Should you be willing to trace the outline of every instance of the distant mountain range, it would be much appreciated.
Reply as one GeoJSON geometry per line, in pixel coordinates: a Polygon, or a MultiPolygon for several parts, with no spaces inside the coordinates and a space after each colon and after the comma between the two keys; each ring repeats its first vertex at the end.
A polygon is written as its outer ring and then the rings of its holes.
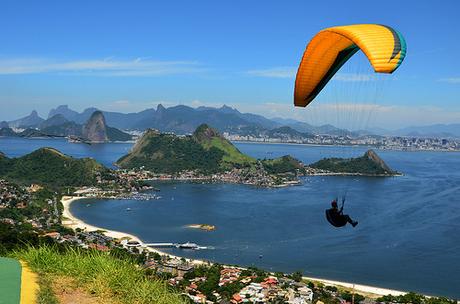
{"type": "Polygon", "coordinates": [[[34,110],[33,110],[30,115],[27,116],[16,120],[10,121],[8,122],[8,126],[12,128],[25,128],[37,126],[45,120],[37,115],[39,114],[34,110]]]}
{"type": "MultiPolygon", "coordinates": [[[[200,125],[204,123],[212,126],[221,132],[228,132],[232,134],[247,135],[265,135],[269,136],[275,132],[281,136],[310,136],[314,134],[323,134],[338,135],[351,134],[351,132],[328,125],[316,127],[303,122],[273,119],[269,119],[259,115],[248,113],[242,113],[235,109],[224,105],[220,108],[206,107],[194,108],[182,105],[166,108],[160,104],[154,109],[147,109],[141,112],[124,114],[116,112],[102,111],[108,125],[119,129],[143,131],[150,128],[159,130],[163,132],[173,132],[177,134],[191,134],[200,125]]],[[[9,122],[10,126],[18,128],[38,128],[50,125],[56,128],[57,124],[53,121],[61,121],[60,128],[75,128],[71,123],[84,124],[97,109],[89,107],[80,113],[71,109],[66,105],[62,105],[50,111],[46,121],[33,112],[28,116],[9,122]],[[67,125],[62,124],[63,119],[67,119],[67,125]]]]}
{"type": "Polygon", "coordinates": [[[104,115],[101,111],[96,110],[91,113],[86,121],[82,124],[68,119],[62,114],[57,113],[45,120],[39,117],[35,110],[30,115],[20,119],[9,122],[0,122],[0,136],[42,137],[64,137],[71,136],[80,140],[95,143],[113,141],[127,141],[132,139],[131,135],[107,125],[104,115]],[[11,127],[18,128],[25,128],[25,130],[16,133],[11,127]]]}
{"type": "Polygon", "coordinates": [[[436,124],[425,126],[412,126],[403,128],[396,130],[391,131],[382,129],[378,129],[370,130],[375,134],[382,135],[399,136],[422,137],[433,137],[456,138],[460,138],[460,123],[456,124],[436,124]]]}
{"type": "MultiPolygon", "coordinates": [[[[206,107],[193,108],[188,106],[180,105],[166,108],[160,104],[155,109],[151,108],[137,113],[123,113],[104,111],[100,111],[107,124],[114,128],[125,130],[136,130],[143,131],[150,128],[165,132],[173,132],[177,134],[191,134],[200,125],[204,123],[212,126],[220,132],[227,132],[231,134],[271,136],[275,133],[278,138],[289,136],[293,138],[300,136],[306,137],[314,135],[336,135],[356,137],[363,135],[379,135],[425,137],[437,137],[460,138],[460,124],[420,126],[409,127],[397,130],[372,129],[359,131],[352,131],[341,129],[331,125],[314,126],[307,123],[291,119],[277,118],[269,119],[260,115],[248,113],[242,113],[235,109],[224,105],[220,108],[206,107]]],[[[88,108],[80,113],[71,109],[66,105],[61,105],[49,112],[47,121],[39,116],[36,111],[23,118],[8,122],[9,127],[22,128],[37,128],[43,131],[48,131],[50,127],[60,134],[67,133],[86,123],[94,112],[99,111],[97,108],[88,108]]],[[[6,122],[1,122],[0,126],[4,126],[6,122]]]]}

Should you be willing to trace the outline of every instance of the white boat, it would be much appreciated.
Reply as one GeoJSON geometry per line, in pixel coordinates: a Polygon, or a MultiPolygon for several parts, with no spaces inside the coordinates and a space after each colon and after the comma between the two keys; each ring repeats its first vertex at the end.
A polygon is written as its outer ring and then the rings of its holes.
{"type": "Polygon", "coordinates": [[[178,248],[185,249],[199,249],[200,247],[195,243],[185,242],[187,243],[179,244],[177,246],[178,248]]]}

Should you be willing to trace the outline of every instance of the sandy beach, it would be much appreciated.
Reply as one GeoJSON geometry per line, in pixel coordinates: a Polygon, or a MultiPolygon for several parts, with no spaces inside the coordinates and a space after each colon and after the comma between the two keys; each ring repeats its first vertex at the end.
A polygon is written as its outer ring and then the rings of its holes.
{"type": "MultiPolygon", "coordinates": [[[[139,242],[142,246],[144,248],[150,252],[168,256],[168,257],[180,259],[181,257],[165,253],[152,247],[144,246],[144,243],[141,239],[134,235],[123,232],[105,229],[105,228],[90,225],[75,217],[70,211],[70,204],[76,200],[85,199],[84,197],[68,196],[63,196],[61,200],[64,208],[63,211],[63,217],[62,224],[66,227],[70,228],[75,229],[79,228],[88,232],[91,231],[95,231],[99,230],[104,231],[104,235],[117,239],[123,239],[123,238],[139,242]]],[[[186,260],[194,264],[203,264],[208,262],[202,260],[190,259],[187,258],[186,260]]]]}
{"type": "Polygon", "coordinates": [[[118,239],[123,238],[128,238],[135,241],[141,242],[139,238],[130,234],[116,231],[109,230],[91,225],[88,224],[73,216],[70,211],[70,204],[75,201],[80,199],[84,199],[83,197],[63,196],[61,201],[64,207],[63,214],[64,219],[62,220],[62,224],[67,227],[74,229],[79,228],[83,230],[90,231],[103,230],[105,235],[118,239]]]}
{"type": "MultiPolygon", "coordinates": [[[[64,207],[63,214],[64,220],[63,218],[62,224],[67,227],[74,229],[78,228],[89,231],[103,230],[105,235],[118,239],[125,238],[139,242],[140,244],[144,244],[141,239],[133,235],[127,233],[105,229],[106,228],[97,227],[86,223],[72,215],[70,211],[70,204],[74,201],[85,198],[72,196],[63,196],[61,201],[64,207]]],[[[302,277],[306,280],[320,282],[326,285],[330,285],[343,287],[353,289],[357,292],[365,293],[366,295],[375,297],[390,294],[396,296],[408,293],[402,291],[371,286],[324,279],[311,277],[302,277]]],[[[172,258],[176,258],[180,259],[182,257],[175,256],[150,247],[143,246],[150,252],[158,253],[162,255],[166,255],[172,258]]],[[[207,261],[193,259],[185,259],[194,264],[204,264],[209,262],[207,261]]]]}

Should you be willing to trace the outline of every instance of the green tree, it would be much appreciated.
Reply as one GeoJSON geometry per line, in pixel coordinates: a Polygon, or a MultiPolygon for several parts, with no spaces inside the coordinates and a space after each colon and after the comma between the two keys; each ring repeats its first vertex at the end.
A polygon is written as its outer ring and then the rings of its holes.
{"type": "Polygon", "coordinates": [[[302,273],[301,271],[297,271],[291,274],[291,278],[297,282],[300,282],[302,279],[302,273]]]}

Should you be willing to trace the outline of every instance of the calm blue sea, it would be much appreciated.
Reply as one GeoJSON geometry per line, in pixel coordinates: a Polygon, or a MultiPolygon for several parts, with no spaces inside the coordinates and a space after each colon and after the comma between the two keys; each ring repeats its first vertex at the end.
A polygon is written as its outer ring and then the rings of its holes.
{"type": "MultiPolygon", "coordinates": [[[[134,234],[147,242],[194,242],[215,249],[196,251],[168,250],[174,254],[232,264],[263,267],[268,270],[289,272],[300,270],[306,275],[437,295],[460,298],[460,153],[379,151],[379,155],[393,168],[404,173],[403,177],[383,178],[349,177],[310,177],[303,179],[301,186],[278,189],[262,189],[244,185],[185,183],[157,183],[162,199],[149,201],[117,200],[98,200],[80,201],[71,205],[72,213],[90,224],[134,234]],[[347,193],[345,211],[360,223],[355,229],[349,227],[338,229],[329,225],[324,218],[324,212],[332,198],[347,193]],[[184,227],[194,223],[216,224],[218,230],[211,232],[198,231],[184,227]]],[[[129,150],[131,144],[111,144],[95,145],[71,144],[61,140],[33,140],[0,138],[0,150],[10,156],[19,156],[42,146],[50,146],[76,157],[93,157],[108,166],[129,150]]],[[[237,147],[243,152],[258,158],[269,158],[290,154],[307,163],[329,156],[356,156],[365,152],[365,148],[319,147],[279,144],[257,144],[237,143],[237,147]]]]}

